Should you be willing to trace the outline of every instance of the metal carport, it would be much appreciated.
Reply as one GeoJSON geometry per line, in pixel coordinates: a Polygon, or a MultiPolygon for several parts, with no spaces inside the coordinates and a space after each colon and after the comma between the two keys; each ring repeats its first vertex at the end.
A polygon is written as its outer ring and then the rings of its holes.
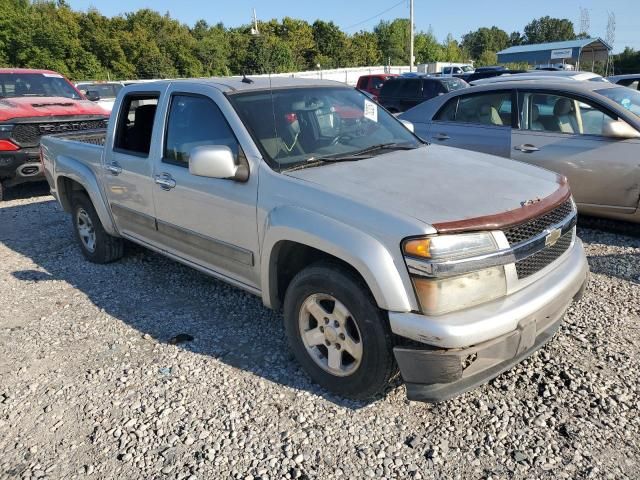
{"type": "Polygon", "coordinates": [[[566,41],[524,45],[510,47],[497,53],[498,63],[527,63],[531,65],[543,65],[557,63],[568,63],[574,65],[579,70],[581,66],[593,69],[597,61],[607,65],[611,48],[602,38],[589,38],[566,41]]]}

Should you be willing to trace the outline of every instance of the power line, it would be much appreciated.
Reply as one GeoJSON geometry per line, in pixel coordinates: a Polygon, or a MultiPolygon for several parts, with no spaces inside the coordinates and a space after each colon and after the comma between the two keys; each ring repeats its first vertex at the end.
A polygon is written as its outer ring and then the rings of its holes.
{"type": "Polygon", "coordinates": [[[349,30],[356,27],[366,23],[377,18],[394,9],[402,4],[406,2],[406,0],[401,0],[401,1],[397,3],[385,10],[367,19],[349,26],[344,28],[343,30],[349,30]]]}

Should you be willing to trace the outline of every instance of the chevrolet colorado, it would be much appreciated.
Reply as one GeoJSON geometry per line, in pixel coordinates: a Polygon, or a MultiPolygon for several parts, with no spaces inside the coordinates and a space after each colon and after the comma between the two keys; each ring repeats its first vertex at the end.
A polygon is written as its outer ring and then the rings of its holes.
{"type": "Polygon", "coordinates": [[[107,127],[108,112],[83,97],[80,93],[68,80],[58,73],[47,70],[17,69],[6,68],[0,70],[0,202],[6,189],[21,183],[44,180],[42,168],[39,160],[38,145],[41,135],[67,131],[74,131],[107,127]]]}
{"type": "Polygon", "coordinates": [[[82,253],[90,262],[107,263],[122,257],[125,238],[260,296],[267,307],[283,310],[286,335],[293,353],[310,377],[328,390],[351,398],[367,398],[379,393],[399,371],[405,383],[409,400],[442,401],[489,380],[538,349],[558,329],[566,308],[584,289],[588,268],[582,244],[575,234],[576,209],[565,178],[545,170],[485,154],[425,144],[390,114],[355,89],[334,82],[293,79],[221,79],[162,81],[125,87],[118,96],[107,130],[45,136],[40,143],[46,176],[54,196],[71,215],[73,229],[82,253]]]}

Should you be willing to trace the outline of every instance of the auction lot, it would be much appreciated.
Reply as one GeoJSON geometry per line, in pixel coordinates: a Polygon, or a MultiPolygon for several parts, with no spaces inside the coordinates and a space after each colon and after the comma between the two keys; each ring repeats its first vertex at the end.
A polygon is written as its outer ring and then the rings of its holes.
{"type": "Polygon", "coordinates": [[[570,308],[559,332],[542,350],[490,383],[445,404],[433,405],[405,401],[404,387],[397,386],[372,403],[356,403],[331,396],[310,382],[287,351],[280,314],[265,309],[259,299],[148,251],[131,246],[124,260],[105,266],[86,263],[73,239],[69,218],[43,189],[31,186],[18,190],[16,199],[0,204],[0,478],[353,478],[640,478],[640,238],[580,227],[592,274],[584,298],[570,308]]]}

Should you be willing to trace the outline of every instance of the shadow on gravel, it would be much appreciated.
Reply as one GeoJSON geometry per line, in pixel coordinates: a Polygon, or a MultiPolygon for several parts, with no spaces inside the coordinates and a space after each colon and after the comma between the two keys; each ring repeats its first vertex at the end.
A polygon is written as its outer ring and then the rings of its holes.
{"type": "Polygon", "coordinates": [[[36,182],[21,184],[8,188],[5,193],[5,201],[20,199],[27,199],[33,197],[37,197],[49,195],[50,192],[48,184],[45,180],[41,182],[36,182]]]}
{"type": "MultiPolygon", "coordinates": [[[[588,259],[591,272],[607,275],[640,284],[640,253],[616,254],[598,254],[588,253],[588,259]]],[[[629,248],[640,249],[640,225],[631,225],[637,227],[638,235],[628,235],[620,233],[615,233],[608,229],[604,231],[591,228],[581,227],[578,230],[578,236],[583,240],[591,244],[591,246],[600,245],[611,247],[629,248]]],[[[628,230],[629,224],[621,221],[622,227],[628,230]]],[[[607,221],[610,224],[615,222],[607,221]]]]}
{"type": "MultiPolygon", "coordinates": [[[[32,260],[39,268],[20,270],[11,273],[16,279],[26,282],[65,281],[86,295],[93,304],[107,313],[159,341],[172,344],[192,352],[213,357],[231,366],[251,372],[272,382],[317,394],[338,405],[351,409],[359,409],[372,402],[355,402],[332,395],[311,382],[290,353],[285,338],[281,315],[264,307],[259,298],[142,248],[132,247],[123,260],[107,265],[96,265],[85,261],[74,241],[69,218],[53,200],[0,208],[0,241],[15,252],[32,260]]],[[[172,365],[160,364],[158,359],[158,377],[171,374],[172,365]]],[[[62,296],[55,303],[73,308],[74,298],[62,296]]],[[[104,352],[95,352],[110,356],[110,346],[105,341],[104,352]]]]}

